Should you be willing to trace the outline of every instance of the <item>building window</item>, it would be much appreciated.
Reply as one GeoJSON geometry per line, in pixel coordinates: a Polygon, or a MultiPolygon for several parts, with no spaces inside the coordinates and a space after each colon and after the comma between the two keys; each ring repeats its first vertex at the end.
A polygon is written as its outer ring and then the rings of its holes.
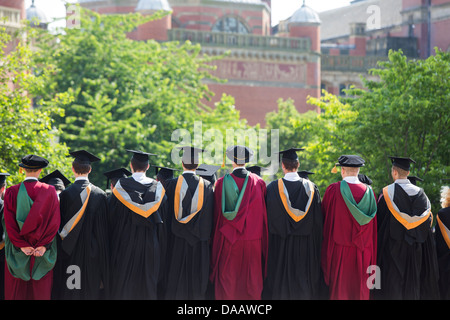
{"type": "Polygon", "coordinates": [[[228,16],[223,18],[216,22],[212,29],[212,31],[219,32],[236,33],[245,34],[249,34],[249,31],[245,25],[235,17],[228,16]]]}

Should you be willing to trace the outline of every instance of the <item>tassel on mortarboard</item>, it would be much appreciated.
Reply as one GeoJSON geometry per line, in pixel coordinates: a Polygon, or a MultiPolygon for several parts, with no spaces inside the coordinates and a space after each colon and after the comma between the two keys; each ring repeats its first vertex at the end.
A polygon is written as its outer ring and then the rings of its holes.
{"type": "Polygon", "coordinates": [[[331,171],[331,173],[335,173],[334,174],[338,172],[336,164],[331,171]]]}

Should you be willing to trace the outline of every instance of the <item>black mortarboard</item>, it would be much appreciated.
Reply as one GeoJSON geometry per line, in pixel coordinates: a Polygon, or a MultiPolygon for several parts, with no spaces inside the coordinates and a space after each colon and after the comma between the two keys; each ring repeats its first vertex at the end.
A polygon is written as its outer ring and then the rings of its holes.
{"type": "Polygon", "coordinates": [[[361,167],[365,165],[365,161],[359,156],[355,155],[343,155],[338,158],[338,163],[335,165],[337,166],[352,167],[361,167]]]}
{"type": "Polygon", "coordinates": [[[260,166],[254,165],[255,166],[246,167],[247,170],[258,175],[259,176],[261,176],[261,171],[268,170],[265,168],[260,166]]]}
{"type": "Polygon", "coordinates": [[[141,151],[131,150],[127,150],[129,149],[125,150],[134,154],[133,155],[132,157],[141,162],[145,162],[149,161],[149,156],[158,156],[155,154],[149,153],[141,151]]]}
{"type": "Polygon", "coordinates": [[[11,175],[8,173],[0,173],[0,184],[2,184],[6,181],[6,177],[11,175]]]}
{"type": "Polygon", "coordinates": [[[278,152],[281,155],[281,159],[295,160],[299,160],[298,159],[297,151],[302,151],[305,149],[303,148],[292,148],[278,152]]]}
{"type": "Polygon", "coordinates": [[[333,173],[337,173],[337,169],[336,166],[351,167],[361,167],[365,165],[365,161],[360,157],[356,155],[343,155],[338,158],[338,163],[336,163],[334,167],[331,171],[333,173]]]}
{"type": "Polygon", "coordinates": [[[26,169],[41,169],[47,167],[49,163],[49,161],[42,157],[35,155],[27,155],[21,159],[21,163],[19,163],[19,166],[26,169]]]}
{"type": "Polygon", "coordinates": [[[64,176],[59,170],[56,170],[40,179],[39,181],[53,186],[58,190],[63,190],[72,182],[64,176]]]}
{"type": "Polygon", "coordinates": [[[249,148],[245,146],[242,146],[238,145],[236,146],[231,146],[227,148],[226,152],[226,156],[232,161],[237,164],[242,165],[246,163],[250,162],[253,156],[253,151],[249,148]]]}
{"type": "Polygon", "coordinates": [[[416,176],[408,176],[407,179],[411,181],[410,182],[414,185],[416,185],[417,181],[423,182],[424,180],[416,176]]]}
{"type": "Polygon", "coordinates": [[[196,174],[209,181],[214,184],[216,180],[216,173],[220,168],[220,166],[211,165],[205,164],[200,164],[198,168],[196,170],[196,174]]]}
{"type": "Polygon", "coordinates": [[[374,182],[369,178],[369,177],[364,174],[358,174],[358,180],[365,184],[370,185],[374,182]]]}
{"type": "Polygon", "coordinates": [[[205,151],[206,150],[190,146],[185,146],[181,147],[177,147],[183,151],[182,162],[186,164],[198,164],[199,162],[199,153],[201,153],[205,151]]]}
{"type": "Polygon", "coordinates": [[[311,172],[306,170],[302,170],[297,172],[300,177],[305,179],[309,179],[309,175],[315,174],[313,173],[315,172],[311,172]]]}
{"type": "Polygon", "coordinates": [[[116,169],[102,173],[107,177],[107,188],[109,188],[109,182],[110,180],[115,181],[117,182],[119,179],[128,177],[129,176],[133,174],[128,170],[125,168],[120,168],[116,169]]]}
{"type": "Polygon", "coordinates": [[[160,166],[153,166],[155,169],[155,174],[157,178],[157,180],[161,181],[163,180],[172,179],[174,176],[174,171],[181,171],[178,169],[171,168],[160,166]]]}
{"type": "Polygon", "coordinates": [[[77,162],[85,164],[90,164],[90,163],[99,161],[102,160],[91,153],[85,150],[78,150],[68,153],[73,157],[74,157],[77,162]]]}
{"type": "Polygon", "coordinates": [[[389,156],[392,162],[392,165],[400,168],[401,169],[408,171],[410,170],[410,164],[412,163],[416,163],[414,160],[408,157],[403,157],[389,156]]]}
{"type": "Polygon", "coordinates": [[[128,170],[125,168],[119,168],[117,169],[116,169],[102,173],[109,179],[116,179],[125,178],[133,174],[128,170]]]}

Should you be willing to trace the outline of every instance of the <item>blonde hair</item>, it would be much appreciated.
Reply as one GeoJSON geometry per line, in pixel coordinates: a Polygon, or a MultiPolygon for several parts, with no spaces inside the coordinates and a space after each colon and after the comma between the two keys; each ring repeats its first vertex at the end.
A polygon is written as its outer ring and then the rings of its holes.
{"type": "Polygon", "coordinates": [[[443,186],[441,189],[441,204],[442,208],[445,208],[450,206],[450,188],[447,186],[443,186]]]}

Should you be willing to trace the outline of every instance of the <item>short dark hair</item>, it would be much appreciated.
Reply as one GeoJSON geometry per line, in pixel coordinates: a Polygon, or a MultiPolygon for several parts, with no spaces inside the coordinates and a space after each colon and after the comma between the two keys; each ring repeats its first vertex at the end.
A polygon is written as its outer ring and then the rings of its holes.
{"type": "Polygon", "coordinates": [[[297,170],[299,166],[299,162],[296,158],[296,160],[286,159],[282,159],[282,163],[286,169],[286,170],[291,171],[297,170]]]}
{"type": "Polygon", "coordinates": [[[198,164],[194,164],[196,163],[190,164],[189,164],[182,162],[183,165],[186,169],[191,170],[198,169],[196,168],[200,165],[198,164]]]}
{"type": "Polygon", "coordinates": [[[75,173],[80,174],[87,174],[89,173],[91,169],[91,165],[90,164],[85,162],[81,162],[76,159],[75,159],[72,164],[73,170],[74,168],[75,173]]]}
{"type": "Polygon", "coordinates": [[[142,172],[147,170],[148,168],[149,162],[147,161],[142,161],[138,160],[134,157],[132,157],[130,162],[132,167],[134,171],[137,171],[142,172]]]}

